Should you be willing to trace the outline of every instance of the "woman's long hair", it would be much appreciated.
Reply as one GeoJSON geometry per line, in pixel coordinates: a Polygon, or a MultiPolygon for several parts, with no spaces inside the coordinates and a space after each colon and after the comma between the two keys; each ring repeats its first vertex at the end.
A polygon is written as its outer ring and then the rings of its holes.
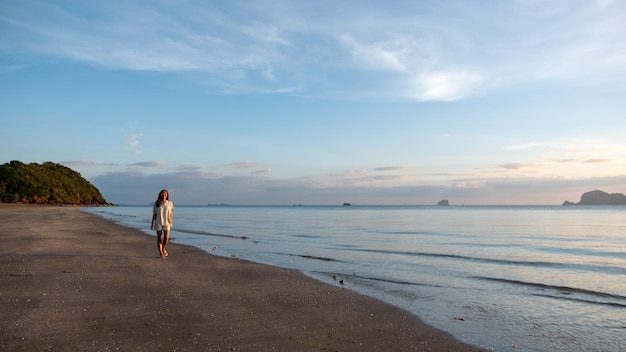
{"type": "Polygon", "coordinates": [[[160,191],[158,195],[157,200],[155,203],[158,208],[162,203],[161,198],[161,194],[164,192],[166,192],[167,196],[166,195],[166,200],[169,201],[169,191],[168,191],[165,189],[164,189],[160,191]]]}

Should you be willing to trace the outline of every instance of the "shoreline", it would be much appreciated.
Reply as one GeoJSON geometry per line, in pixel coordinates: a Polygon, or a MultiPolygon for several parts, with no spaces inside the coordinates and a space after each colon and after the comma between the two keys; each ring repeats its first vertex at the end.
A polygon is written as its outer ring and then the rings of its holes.
{"type": "Polygon", "coordinates": [[[237,259],[216,256],[194,247],[171,242],[168,248],[170,255],[167,259],[159,259],[155,238],[140,231],[82,211],[80,207],[64,207],[17,205],[0,205],[0,215],[6,222],[0,238],[4,239],[0,264],[2,269],[0,335],[0,344],[9,350],[132,350],[149,351],[157,349],[189,351],[320,351],[363,351],[383,349],[393,351],[485,351],[455,339],[449,334],[423,323],[411,313],[351,290],[322,283],[300,272],[237,259]]]}

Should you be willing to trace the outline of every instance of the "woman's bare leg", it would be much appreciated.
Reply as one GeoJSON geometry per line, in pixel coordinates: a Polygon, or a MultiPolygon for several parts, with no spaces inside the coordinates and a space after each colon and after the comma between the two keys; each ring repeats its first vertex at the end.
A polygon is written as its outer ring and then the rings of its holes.
{"type": "Polygon", "coordinates": [[[168,230],[163,230],[163,234],[162,251],[163,256],[167,257],[168,256],[168,252],[166,250],[166,246],[169,242],[169,237],[170,231],[168,230]]]}
{"type": "Polygon", "coordinates": [[[157,231],[157,235],[158,249],[161,257],[164,257],[164,247],[162,239],[163,231],[157,231]]]}

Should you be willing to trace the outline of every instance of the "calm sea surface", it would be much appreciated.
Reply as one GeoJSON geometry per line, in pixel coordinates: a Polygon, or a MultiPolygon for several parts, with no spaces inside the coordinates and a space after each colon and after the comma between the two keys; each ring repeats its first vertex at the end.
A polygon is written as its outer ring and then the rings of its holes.
{"type": "MultiPolygon", "coordinates": [[[[309,206],[263,207],[226,206],[221,207],[176,206],[172,241],[198,247],[217,255],[239,258],[299,270],[321,281],[337,286],[342,278],[347,288],[378,298],[410,311],[426,322],[451,333],[458,339],[497,351],[626,351],[626,207],[537,206],[521,207],[454,206],[448,207],[411,206],[403,207],[382,206],[318,207],[309,206]]],[[[122,207],[88,208],[84,210],[150,232],[151,207],[122,207]]]]}

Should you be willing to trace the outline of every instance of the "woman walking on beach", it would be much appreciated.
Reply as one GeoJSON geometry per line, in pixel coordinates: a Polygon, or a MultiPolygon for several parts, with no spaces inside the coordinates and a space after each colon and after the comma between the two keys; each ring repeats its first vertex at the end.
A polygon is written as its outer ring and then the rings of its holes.
{"type": "Polygon", "coordinates": [[[153,207],[153,212],[151,226],[151,230],[156,230],[157,234],[158,247],[161,258],[166,258],[168,254],[166,247],[169,241],[169,235],[173,222],[174,205],[169,199],[169,192],[165,189],[160,191],[158,198],[153,207]]]}

